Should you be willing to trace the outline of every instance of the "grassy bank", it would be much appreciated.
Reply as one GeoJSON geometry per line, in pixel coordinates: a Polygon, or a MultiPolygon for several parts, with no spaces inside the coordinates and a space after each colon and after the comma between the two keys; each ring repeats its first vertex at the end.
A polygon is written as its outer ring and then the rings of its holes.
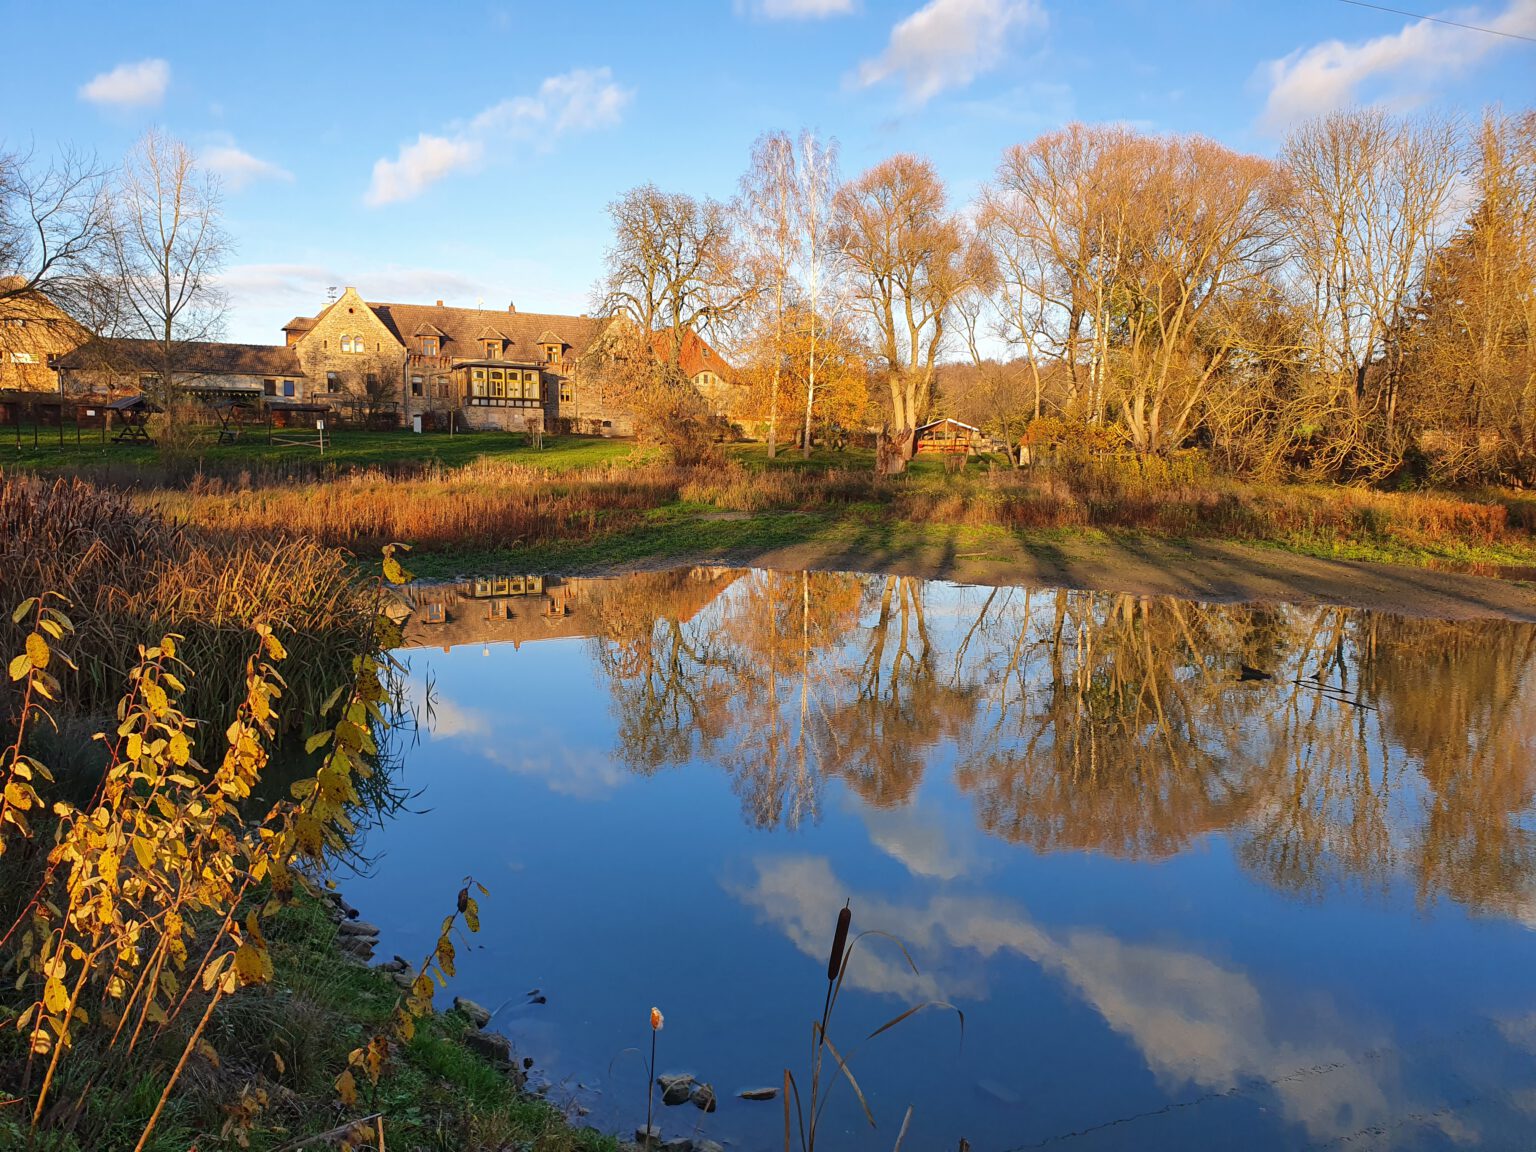
{"type": "MultiPolygon", "coordinates": [[[[543,1152],[600,1152],[616,1145],[590,1129],[573,1127],[553,1105],[522,1093],[510,1077],[465,1045],[470,1023],[455,1010],[422,1019],[411,1042],[400,1047],[376,1094],[349,1112],[337,1102],[334,1084],[352,1050],[385,1027],[400,991],[385,973],[348,960],[336,946],[337,927],[317,897],[302,897],[273,917],[266,932],[274,978],[256,994],[223,1005],[204,1032],[217,1061],[203,1052],[184,1075],[147,1148],[159,1152],[238,1147],[267,1152],[341,1125],[350,1117],[380,1111],[387,1117],[386,1139],[390,1147],[433,1150],[535,1148],[543,1152]]],[[[118,1085],[86,1059],[66,1065],[59,1098],[83,1105],[64,1130],[44,1131],[37,1147],[54,1152],[131,1148],[154,1106],[163,1069],[146,1059],[142,1079],[118,1085]]],[[[0,1147],[26,1147],[26,1117],[0,1109],[0,1147]]],[[[5,1033],[7,1056],[19,1061],[18,1034],[5,1033]]],[[[161,1047],[173,1051],[181,1037],[172,1034],[161,1047]]]]}
{"type": "Polygon", "coordinates": [[[529,462],[530,453],[489,458],[455,469],[439,469],[407,479],[373,468],[321,480],[259,487],[205,478],[185,487],[145,490],[135,499],[167,517],[228,539],[248,541],[292,533],[365,554],[390,539],[413,542],[419,569],[439,575],[504,566],[562,571],[722,552],[739,558],[799,543],[883,549],[901,539],[968,547],[989,536],[1026,549],[1049,547],[1065,534],[1133,541],[1235,541],[1278,548],[1298,555],[1482,572],[1536,565],[1533,505],[1508,494],[1393,493],[1319,485],[1257,485],[1206,473],[1188,461],[1085,460],[1037,470],[1017,470],[980,460],[952,473],[936,460],[922,460],[903,477],[879,478],[847,456],[769,460],[749,446],[722,465],[689,469],[626,459],[554,471],[529,462]]]}

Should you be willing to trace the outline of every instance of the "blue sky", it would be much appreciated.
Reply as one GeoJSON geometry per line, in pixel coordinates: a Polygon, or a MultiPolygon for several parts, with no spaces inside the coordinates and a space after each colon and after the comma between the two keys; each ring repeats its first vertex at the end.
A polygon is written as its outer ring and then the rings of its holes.
{"type": "MultiPolygon", "coordinates": [[[[636,183],[728,197],[760,131],[812,127],[841,141],[845,176],[900,150],[929,154],[959,204],[987,177],[1005,147],[1070,121],[1124,121],[1153,131],[1203,132],[1239,149],[1269,154],[1295,119],[1353,102],[1476,112],[1489,102],[1528,107],[1536,94],[1536,45],[1327,0],[669,0],[567,3],[254,5],[49,3],[7,7],[8,42],[48,49],[11,54],[0,80],[0,143],[46,152],[67,144],[115,161],[150,124],[186,139],[224,177],[227,225],[238,245],[225,276],[233,302],[228,338],[275,343],[288,316],[322,307],[329,285],[355,284],[368,298],[582,312],[607,242],[606,202],[636,183]]],[[[1536,0],[1495,0],[1454,9],[1401,0],[1411,10],[1536,37],[1536,0]]]]}

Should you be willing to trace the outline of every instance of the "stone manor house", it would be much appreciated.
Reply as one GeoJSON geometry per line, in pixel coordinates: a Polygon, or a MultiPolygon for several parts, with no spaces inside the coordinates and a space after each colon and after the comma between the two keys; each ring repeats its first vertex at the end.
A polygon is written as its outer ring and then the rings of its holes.
{"type": "MultiPolygon", "coordinates": [[[[345,417],[411,427],[419,416],[425,428],[454,426],[481,429],[561,431],[622,436],[632,433],[632,415],[606,395],[595,374],[582,372],[583,358],[618,319],[453,307],[365,301],[355,288],[349,287],[316,315],[295,317],[284,326],[284,345],[189,343],[178,348],[178,388],[208,401],[241,400],[264,403],[272,408],[330,409],[345,417]]],[[[47,387],[68,396],[124,395],[156,384],[153,345],[125,339],[83,339],[71,349],[50,356],[47,387]]],[[[730,416],[737,379],[730,366],[706,341],[689,332],[681,349],[681,367],[719,414],[730,416]]]]}

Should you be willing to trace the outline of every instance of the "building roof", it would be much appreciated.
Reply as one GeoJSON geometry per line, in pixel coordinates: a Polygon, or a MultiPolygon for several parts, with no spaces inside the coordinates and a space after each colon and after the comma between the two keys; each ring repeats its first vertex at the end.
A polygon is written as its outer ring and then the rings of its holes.
{"type": "Polygon", "coordinates": [[[431,326],[442,333],[440,354],[465,360],[483,354],[482,340],[501,338],[510,344],[513,359],[536,359],[542,333],[556,326],[565,334],[564,344],[572,358],[580,357],[607,325],[603,318],[380,302],[369,302],[368,306],[403,344],[410,348],[412,338],[423,325],[431,326]],[[494,335],[481,336],[488,328],[494,335]]]}
{"type": "MultiPolygon", "coordinates": [[[[178,371],[208,376],[231,375],[301,377],[305,375],[294,347],[275,345],[236,344],[216,342],[188,342],[178,345],[178,371]]],[[[154,371],[160,356],[160,345],[155,341],[119,338],[103,338],[88,342],[57,360],[59,367],[72,370],[108,368],[120,371],[154,371]]]]}
{"type": "MultiPolygon", "coordinates": [[[[720,353],[694,331],[684,330],[679,357],[679,367],[691,380],[706,371],[712,372],[728,383],[736,383],[735,371],[720,353]]],[[[667,359],[671,352],[672,333],[670,329],[664,329],[656,332],[653,338],[653,348],[658,358],[667,359]]]]}
{"type": "Polygon", "coordinates": [[[311,330],[317,322],[317,318],[311,317],[296,316],[283,326],[282,331],[287,332],[303,332],[311,330]]]}
{"type": "Polygon", "coordinates": [[[929,422],[918,427],[914,432],[919,433],[945,424],[954,425],[975,432],[980,432],[979,428],[949,417],[945,417],[929,422]]]}

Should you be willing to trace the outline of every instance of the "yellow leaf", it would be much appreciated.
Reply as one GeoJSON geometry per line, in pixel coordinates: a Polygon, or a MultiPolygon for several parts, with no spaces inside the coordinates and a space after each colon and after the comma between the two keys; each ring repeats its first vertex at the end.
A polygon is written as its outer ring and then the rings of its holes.
{"type": "Polygon", "coordinates": [[[477,901],[471,897],[466,899],[466,906],[464,912],[465,922],[471,932],[478,932],[480,927],[480,921],[477,901]]]}
{"type": "Polygon", "coordinates": [[[350,1069],[345,1069],[335,1081],[335,1087],[343,1104],[348,1107],[356,1107],[358,1102],[356,1084],[350,1069]]]}
{"type": "Polygon", "coordinates": [[[286,1069],[285,1062],[279,1053],[274,1050],[271,1054],[274,1065],[279,1075],[285,1074],[286,1069]]]}
{"type": "Polygon", "coordinates": [[[69,1003],[69,994],[63,982],[57,978],[50,978],[45,983],[43,1002],[45,1009],[50,1013],[56,1015],[65,1011],[69,1003]]]}
{"type": "Polygon", "coordinates": [[[29,656],[24,653],[13,658],[10,662],[8,668],[9,677],[13,681],[22,680],[31,670],[33,665],[29,656]]]}
{"type": "Polygon", "coordinates": [[[25,643],[25,651],[33,666],[40,669],[47,667],[50,659],[50,650],[43,636],[37,632],[32,632],[27,637],[25,643]]]}
{"type": "Polygon", "coordinates": [[[242,985],[249,985],[261,983],[271,979],[272,973],[271,962],[264,950],[259,949],[248,941],[235,952],[235,970],[242,985]]]}
{"type": "Polygon", "coordinates": [[[146,870],[152,869],[154,864],[154,847],[151,841],[135,835],[132,839],[132,847],[139,864],[146,870]]]}
{"type": "Polygon", "coordinates": [[[190,756],[190,743],[184,733],[177,731],[171,737],[169,747],[170,758],[174,764],[180,766],[186,764],[190,756]]]}

